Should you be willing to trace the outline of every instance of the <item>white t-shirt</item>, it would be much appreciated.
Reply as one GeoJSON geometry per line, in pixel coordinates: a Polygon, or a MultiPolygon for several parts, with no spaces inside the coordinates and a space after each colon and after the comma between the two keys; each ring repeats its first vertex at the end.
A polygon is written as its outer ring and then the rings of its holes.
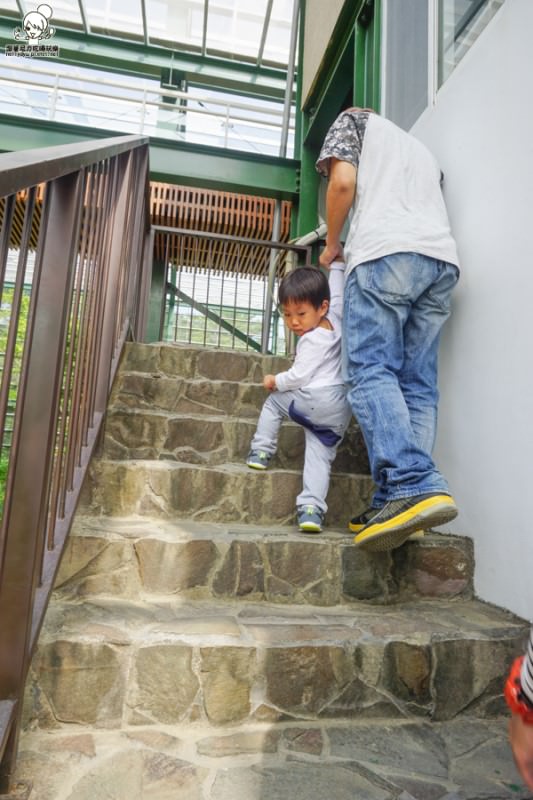
{"type": "Polygon", "coordinates": [[[317,169],[327,176],[330,156],[348,161],[357,167],[357,189],[353,207],[349,215],[350,224],[344,251],[348,273],[359,264],[388,255],[401,252],[413,252],[432,257],[459,266],[456,244],[452,236],[440,185],[441,173],[435,158],[421,142],[388,120],[376,114],[358,111],[346,111],[337,118],[327,135],[317,163],[317,169]]]}
{"type": "Polygon", "coordinates": [[[333,262],[330,266],[329,284],[331,297],[329,310],[326,316],[332,326],[332,331],[319,326],[301,336],[298,340],[294,362],[290,369],[275,376],[277,390],[283,392],[303,388],[312,388],[340,385],[344,383],[341,372],[341,340],[342,312],[345,264],[341,262],[333,262]]]}

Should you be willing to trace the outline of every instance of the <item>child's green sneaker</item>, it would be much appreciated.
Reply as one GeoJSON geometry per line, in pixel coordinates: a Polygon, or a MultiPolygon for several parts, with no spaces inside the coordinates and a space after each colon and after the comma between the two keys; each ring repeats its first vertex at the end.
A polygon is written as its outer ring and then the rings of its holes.
{"type": "Polygon", "coordinates": [[[324,512],[320,509],[312,505],[307,505],[297,507],[297,514],[299,529],[304,532],[309,533],[316,533],[321,532],[324,519],[324,512]]]}
{"type": "Polygon", "coordinates": [[[264,470],[268,467],[270,460],[271,456],[263,451],[252,451],[248,454],[246,462],[247,466],[253,469],[260,470],[264,470]]]}

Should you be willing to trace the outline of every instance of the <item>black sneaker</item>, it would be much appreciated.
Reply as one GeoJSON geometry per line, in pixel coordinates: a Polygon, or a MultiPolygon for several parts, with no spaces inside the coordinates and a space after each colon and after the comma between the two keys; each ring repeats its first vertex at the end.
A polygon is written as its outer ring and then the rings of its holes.
{"type": "Polygon", "coordinates": [[[381,509],[369,507],[359,515],[352,517],[348,525],[350,531],[355,533],[359,533],[381,509]]]}
{"type": "Polygon", "coordinates": [[[392,550],[400,546],[415,532],[444,524],[454,519],[459,513],[452,496],[440,493],[432,493],[390,501],[372,517],[365,527],[361,529],[354,539],[356,545],[374,551],[392,550]]]}

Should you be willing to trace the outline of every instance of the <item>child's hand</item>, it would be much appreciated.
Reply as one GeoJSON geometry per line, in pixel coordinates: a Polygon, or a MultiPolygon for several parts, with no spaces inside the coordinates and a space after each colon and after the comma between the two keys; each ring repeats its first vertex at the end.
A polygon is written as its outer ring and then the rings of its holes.
{"type": "Polygon", "coordinates": [[[263,380],[263,384],[264,388],[269,390],[272,391],[276,389],[276,384],[274,375],[269,374],[264,376],[263,380]]]}

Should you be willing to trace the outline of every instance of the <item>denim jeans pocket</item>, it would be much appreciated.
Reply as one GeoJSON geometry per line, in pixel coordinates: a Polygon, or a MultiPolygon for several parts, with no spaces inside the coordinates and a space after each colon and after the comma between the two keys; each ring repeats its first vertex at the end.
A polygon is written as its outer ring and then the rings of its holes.
{"type": "Polygon", "coordinates": [[[402,253],[388,256],[367,262],[357,267],[357,277],[359,285],[362,290],[371,292],[387,300],[394,301],[411,299],[415,290],[415,285],[420,281],[419,270],[413,269],[417,258],[416,254],[402,253]]]}
{"type": "Polygon", "coordinates": [[[437,278],[428,290],[427,293],[428,298],[444,312],[449,313],[451,309],[451,294],[453,289],[459,278],[459,271],[456,266],[445,262],[440,262],[439,274],[437,278]]]}

